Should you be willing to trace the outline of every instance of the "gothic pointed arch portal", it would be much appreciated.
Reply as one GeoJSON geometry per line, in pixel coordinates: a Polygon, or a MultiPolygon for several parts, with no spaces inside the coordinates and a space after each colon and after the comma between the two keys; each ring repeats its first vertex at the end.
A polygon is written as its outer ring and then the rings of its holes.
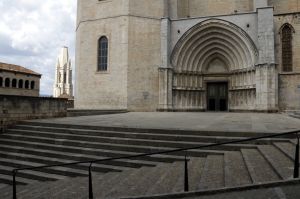
{"type": "MultiPolygon", "coordinates": [[[[198,24],[187,31],[176,44],[171,55],[171,62],[173,69],[173,88],[172,92],[173,104],[173,108],[179,110],[209,110],[209,104],[208,93],[218,93],[218,89],[224,89],[226,86],[226,110],[232,108],[239,109],[243,109],[242,105],[248,107],[245,109],[254,109],[255,103],[255,65],[258,59],[258,52],[256,46],[247,33],[237,26],[229,22],[218,19],[209,19],[198,24]],[[208,90],[214,83],[221,86],[214,91],[208,90]]],[[[217,101],[221,96],[215,96],[216,103],[215,107],[221,106],[217,101]]],[[[225,103],[223,98],[222,104],[225,103]]]]}

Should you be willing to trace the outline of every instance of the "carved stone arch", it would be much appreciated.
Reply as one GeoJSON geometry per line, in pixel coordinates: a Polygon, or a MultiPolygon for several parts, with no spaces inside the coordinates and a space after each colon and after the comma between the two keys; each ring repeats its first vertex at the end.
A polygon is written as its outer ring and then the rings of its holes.
{"type": "Polygon", "coordinates": [[[226,57],[217,53],[213,54],[204,62],[203,67],[203,72],[208,73],[228,73],[229,71],[230,62],[228,61],[226,57]]]}
{"type": "Polygon", "coordinates": [[[172,52],[171,57],[171,62],[173,66],[175,71],[187,71],[202,72],[193,70],[198,69],[203,70],[201,65],[199,69],[199,60],[206,62],[201,59],[207,55],[202,52],[209,51],[209,43],[215,39],[214,46],[225,53],[230,54],[228,55],[235,54],[231,57],[239,66],[229,66],[231,70],[240,69],[249,67],[253,67],[256,63],[258,59],[258,51],[253,41],[246,32],[236,25],[224,20],[218,19],[208,19],[194,26],[187,31],[180,39],[175,46],[172,52]]]}

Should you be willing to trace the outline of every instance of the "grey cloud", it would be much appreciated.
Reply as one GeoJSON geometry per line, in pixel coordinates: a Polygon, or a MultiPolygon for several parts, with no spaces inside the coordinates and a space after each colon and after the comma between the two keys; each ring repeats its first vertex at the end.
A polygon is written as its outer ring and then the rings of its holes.
{"type": "MultiPolygon", "coordinates": [[[[76,0],[65,0],[61,1],[57,0],[1,0],[0,5],[0,61],[21,65],[31,69],[42,74],[41,87],[41,94],[52,95],[52,89],[55,66],[56,60],[61,46],[68,46],[72,60],[74,60],[75,46],[75,27],[76,5],[76,0]]],[[[74,62],[72,64],[74,67],[74,62]]]]}

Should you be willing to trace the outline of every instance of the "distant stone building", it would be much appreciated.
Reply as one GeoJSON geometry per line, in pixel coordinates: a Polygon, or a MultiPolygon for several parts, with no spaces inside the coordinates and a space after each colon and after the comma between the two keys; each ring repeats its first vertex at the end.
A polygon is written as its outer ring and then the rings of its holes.
{"type": "Polygon", "coordinates": [[[75,108],[82,109],[126,109],[130,111],[264,111],[270,112],[281,110],[300,110],[300,7],[299,0],[104,0],[94,1],[78,0],[78,11],[76,53],[76,85],[75,108]]]}
{"type": "Polygon", "coordinates": [[[41,74],[40,74],[28,69],[21,66],[10,64],[4,63],[0,63],[0,95],[8,95],[29,96],[39,96],[40,86],[40,82],[41,74]]]}
{"type": "Polygon", "coordinates": [[[69,59],[68,48],[64,46],[61,50],[60,54],[57,61],[55,73],[55,78],[53,94],[54,97],[73,99],[73,92],[72,75],[71,60],[69,59]]]}

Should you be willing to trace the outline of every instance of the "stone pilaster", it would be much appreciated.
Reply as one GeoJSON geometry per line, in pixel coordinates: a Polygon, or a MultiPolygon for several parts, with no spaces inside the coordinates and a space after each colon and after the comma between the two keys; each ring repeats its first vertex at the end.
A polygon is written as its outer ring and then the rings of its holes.
{"type": "Polygon", "coordinates": [[[275,61],[275,41],[274,32],[273,11],[273,7],[265,7],[263,8],[257,8],[258,22],[258,42],[259,56],[259,60],[256,66],[256,75],[255,79],[256,89],[256,109],[259,111],[276,111],[278,106],[278,78],[276,66],[275,61]]]}
{"type": "Polygon", "coordinates": [[[273,112],[278,110],[278,78],[276,66],[275,64],[260,64],[256,66],[256,110],[260,111],[273,112]]]}
{"type": "Polygon", "coordinates": [[[159,69],[159,110],[170,110],[172,107],[172,94],[173,76],[173,72],[170,61],[170,44],[171,26],[169,18],[163,18],[161,22],[161,65],[159,69]]]}
{"type": "Polygon", "coordinates": [[[170,68],[159,68],[159,110],[162,111],[167,111],[172,109],[173,107],[172,98],[172,94],[173,76],[173,70],[170,68]]]}

